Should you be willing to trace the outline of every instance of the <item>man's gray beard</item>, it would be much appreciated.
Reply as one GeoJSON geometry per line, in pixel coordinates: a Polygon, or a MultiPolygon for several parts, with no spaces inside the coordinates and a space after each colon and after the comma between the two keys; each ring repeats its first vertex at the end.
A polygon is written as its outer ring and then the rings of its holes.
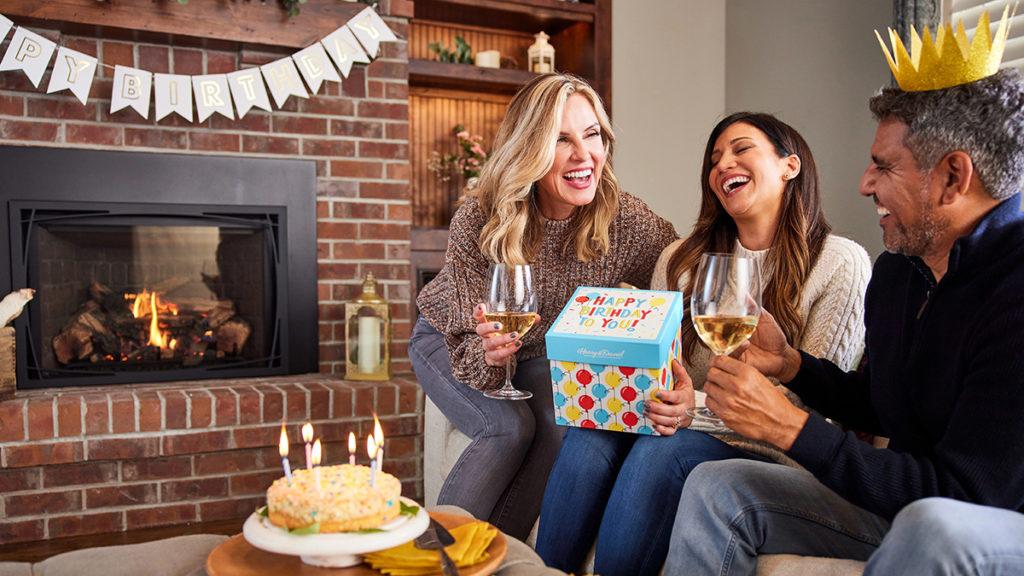
{"type": "Polygon", "coordinates": [[[887,252],[909,256],[922,257],[930,250],[934,241],[948,224],[947,220],[937,215],[935,207],[927,206],[922,202],[922,213],[919,223],[913,228],[908,228],[899,223],[896,224],[896,238],[887,238],[883,233],[883,241],[887,252]]]}

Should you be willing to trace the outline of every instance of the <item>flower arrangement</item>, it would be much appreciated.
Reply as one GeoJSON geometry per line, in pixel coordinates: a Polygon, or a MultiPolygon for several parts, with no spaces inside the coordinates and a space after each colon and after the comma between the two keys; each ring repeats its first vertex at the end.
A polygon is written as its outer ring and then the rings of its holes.
{"type": "Polygon", "coordinates": [[[456,154],[433,151],[428,162],[428,169],[435,174],[440,182],[448,182],[456,175],[461,175],[471,186],[472,180],[478,178],[481,170],[488,157],[488,153],[482,147],[483,137],[479,135],[471,135],[460,123],[451,130],[459,145],[459,150],[456,154]]]}

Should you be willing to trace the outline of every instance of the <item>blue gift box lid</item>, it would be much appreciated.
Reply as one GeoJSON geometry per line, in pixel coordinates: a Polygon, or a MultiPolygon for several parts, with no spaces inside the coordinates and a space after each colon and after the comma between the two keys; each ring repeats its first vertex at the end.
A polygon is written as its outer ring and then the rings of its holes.
{"type": "Polygon", "coordinates": [[[683,315],[682,297],[679,292],[610,288],[578,287],[545,336],[548,356],[550,360],[647,368],[661,368],[670,354],[672,342],[680,326],[683,315]]]}

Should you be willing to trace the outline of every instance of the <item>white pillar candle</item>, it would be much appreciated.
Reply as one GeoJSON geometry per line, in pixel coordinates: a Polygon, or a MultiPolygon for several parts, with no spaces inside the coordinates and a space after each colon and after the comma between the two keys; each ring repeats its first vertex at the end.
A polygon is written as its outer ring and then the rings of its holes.
{"type": "Polygon", "coordinates": [[[358,367],[361,373],[369,373],[377,371],[381,362],[380,345],[380,318],[373,316],[359,316],[358,321],[358,367]]]}

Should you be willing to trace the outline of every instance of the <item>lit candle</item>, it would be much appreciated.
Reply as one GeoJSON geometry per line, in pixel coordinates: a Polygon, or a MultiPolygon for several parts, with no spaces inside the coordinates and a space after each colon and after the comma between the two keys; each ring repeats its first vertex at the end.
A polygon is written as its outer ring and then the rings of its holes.
{"type": "Polygon", "coordinates": [[[377,448],[376,462],[378,470],[382,471],[382,464],[384,453],[384,437],[381,425],[375,413],[374,418],[375,423],[374,428],[374,442],[377,448]]]}
{"type": "Polygon", "coordinates": [[[282,423],[279,447],[279,452],[282,459],[282,463],[286,477],[289,483],[291,482],[292,478],[289,461],[287,457],[289,452],[289,445],[284,423],[282,423]]]}
{"type": "Polygon", "coordinates": [[[306,465],[307,469],[312,469],[311,453],[313,437],[313,426],[308,422],[302,426],[301,430],[302,438],[305,443],[306,465]]]}
{"type": "Polygon", "coordinates": [[[320,469],[320,464],[322,456],[322,448],[320,439],[317,439],[312,447],[311,456],[315,478],[315,482],[318,494],[318,495],[322,496],[320,469]]]}
{"type": "Polygon", "coordinates": [[[356,461],[355,450],[356,452],[356,438],[354,432],[350,432],[348,439],[349,459],[349,465],[355,465],[356,461]]]}
{"type": "Polygon", "coordinates": [[[375,482],[375,477],[376,469],[374,463],[377,448],[372,436],[368,436],[366,445],[367,449],[367,453],[370,460],[370,486],[374,488],[375,482]]]}

